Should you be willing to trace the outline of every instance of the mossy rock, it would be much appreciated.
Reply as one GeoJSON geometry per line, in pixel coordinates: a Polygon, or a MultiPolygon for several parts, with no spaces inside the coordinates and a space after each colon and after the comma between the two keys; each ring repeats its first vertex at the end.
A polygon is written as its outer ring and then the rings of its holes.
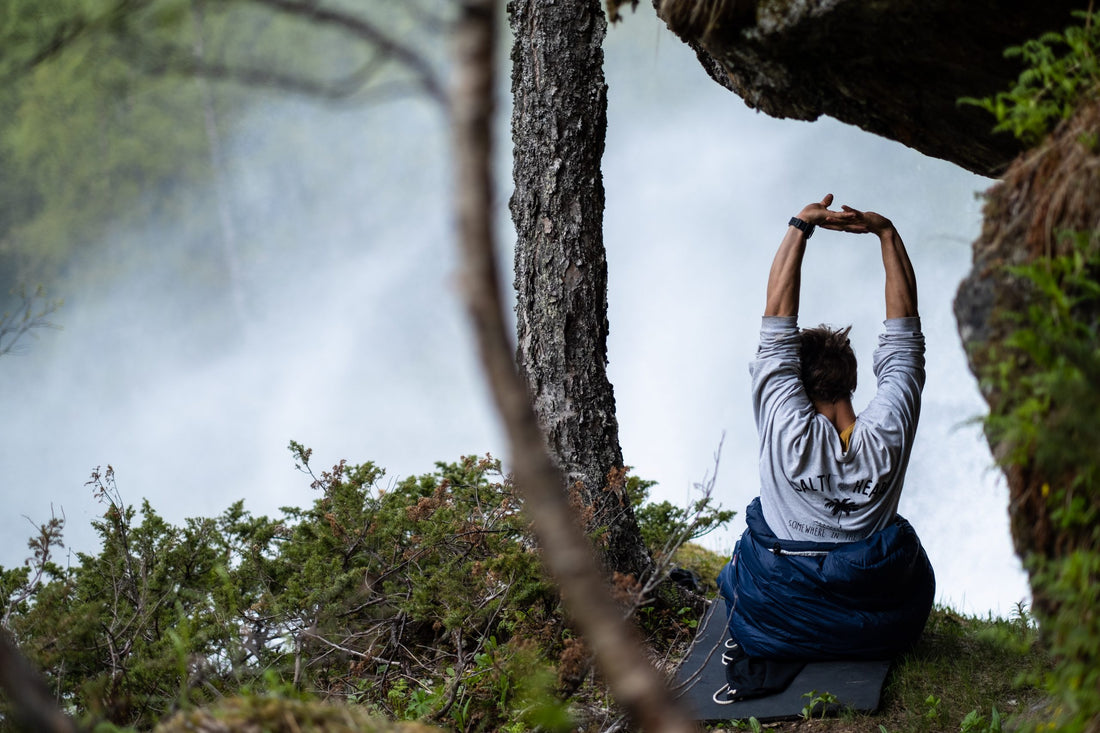
{"type": "Polygon", "coordinates": [[[369,714],[365,709],[347,705],[313,700],[306,701],[272,697],[245,696],[226,699],[214,705],[176,713],[156,727],[156,733],[424,733],[437,732],[444,729],[413,722],[394,722],[369,714]]]}
{"type": "MultiPolygon", "coordinates": [[[[999,389],[997,376],[1007,353],[1002,348],[1020,327],[1018,318],[1038,306],[1025,279],[1010,268],[1073,255],[1074,239],[1063,235],[1067,232],[1098,232],[1100,223],[1100,100],[1094,99],[1082,104],[1071,118],[1060,124],[1042,144],[1018,158],[1005,173],[1002,181],[987,190],[982,233],[973,245],[973,270],[960,284],[954,306],[960,334],[967,349],[970,365],[993,415],[1004,414],[1027,395],[999,389]]],[[[1007,466],[1011,528],[1018,555],[1060,556],[1073,547],[1089,547],[1093,542],[1090,528],[1080,537],[1070,536],[1056,525],[1042,487],[1072,481],[1074,476],[1047,475],[1033,462],[1007,466]]],[[[998,459],[1009,454],[1014,446],[995,443],[990,446],[998,459]]],[[[1098,313],[1076,313],[1084,324],[1096,320],[1098,313]]],[[[1013,367],[1018,375],[1026,375],[1031,367],[1023,361],[1013,367]]]]}

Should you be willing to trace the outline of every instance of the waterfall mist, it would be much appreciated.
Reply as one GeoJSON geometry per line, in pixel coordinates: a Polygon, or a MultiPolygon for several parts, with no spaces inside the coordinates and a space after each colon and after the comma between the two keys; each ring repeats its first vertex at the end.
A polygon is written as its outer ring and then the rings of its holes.
{"type": "MultiPolygon", "coordinates": [[[[297,472],[286,446],[293,439],[315,449],[315,465],[374,460],[393,481],[463,454],[503,453],[503,444],[473,354],[457,293],[449,205],[446,134],[442,112],[417,99],[372,107],[340,106],[271,95],[225,140],[227,197],[242,240],[245,323],[180,274],[179,262],[219,245],[189,240],[186,224],[166,214],[140,231],[116,231],[93,258],[74,266],[57,332],[40,333],[23,354],[0,359],[0,462],[7,511],[1,519],[0,565],[21,564],[33,523],[64,511],[69,550],[95,552],[90,522],[104,511],[84,484],[93,468],[113,464],[123,500],[138,506],[143,497],[169,521],[219,513],[238,498],[256,515],[313,502],[309,479],[297,472]],[[85,287],[77,275],[90,269],[115,273],[108,287],[85,287]],[[149,242],[135,262],[132,242],[149,242]]],[[[638,476],[658,481],[650,497],[685,503],[714,466],[714,453],[723,441],[714,494],[724,506],[741,511],[756,493],[755,434],[749,407],[747,364],[755,349],[768,266],[790,215],[831,191],[840,202],[892,217],[907,245],[917,273],[929,368],[922,419],[900,508],[921,534],[939,578],[939,599],[967,612],[1006,614],[1029,593],[1008,535],[1006,493],[975,420],[985,412],[955,329],[950,305],[981,222],[979,193],[990,181],[830,120],[802,124],[760,116],[706,77],[691,53],[642,10],[608,32],[607,57],[610,109],[605,171],[610,320],[609,369],[615,389],[624,455],[638,476]]],[[[811,240],[803,280],[802,323],[850,323],[861,366],[857,411],[874,392],[869,358],[884,314],[882,265],[875,239],[821,231],[811,240]]],[[[502,88],[498,157],[502,259],[510,260],[508,99],[502,88]]],[[[743,524],[702,539],[709,548],[728,553],[743,524]]]]}

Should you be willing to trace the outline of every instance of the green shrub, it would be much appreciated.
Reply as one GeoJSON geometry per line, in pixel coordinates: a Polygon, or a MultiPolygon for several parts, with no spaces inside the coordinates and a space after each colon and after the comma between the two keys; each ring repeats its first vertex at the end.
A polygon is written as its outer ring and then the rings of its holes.
{"type": "MultiPolygon", "coordinates": [[[[283,508],[278,519],[251,516],[238,501],[217,518],[193,518],[176,527],[159,517],[147,501],[137,510],[123,501],[112,467],[94,472],[89,486],[105,507],[93,524],[102,544],[98,554],[80,554],[74,566],[63,570],[50,560],[62,537],[60,520],[49,521],[31,543],[36,560],[30,567],[0,571],[0,614],[67,709],[91,723],[147,729],[171,715],[199,711],[225,697],[244,696],[238,708],[272,707],[271,699],[308,703],[318,697],[345,701],[392,720],[426,720],[452,730],[562,730],[574,725],[558,686],[572,688],[588,676],[590,652],[573,637],[554,589],[547,581],[516,490],[495,459],[468,457],[383,487],[384,471],[372,463],[336,465],[319,473],[310,466],[311,450],[292,442],[290,451],[318,495],[309,508],[283,508]]],[[[647,526],[659,536],[689,535],[714,519],[661,510],[647,526]]]]}
{"type": "Polygon", "coordinates": [[[1010,132],[1028,145],[1035,145],[1060,121],[1069,117],[1084,98],[1095,97],[1100,86],[1100,29],[1097,24],[1097,13],[1076,10],[1073,14],[1082,24],[1068,27],[1063,33],[1051,32],[1006,50],[1005,56],[1020,59],[1026,66],[1011,89],[986,98],[962,98],[959,103],[977,105],[993,114],[997,121],[994,130],[1010,132]]]}

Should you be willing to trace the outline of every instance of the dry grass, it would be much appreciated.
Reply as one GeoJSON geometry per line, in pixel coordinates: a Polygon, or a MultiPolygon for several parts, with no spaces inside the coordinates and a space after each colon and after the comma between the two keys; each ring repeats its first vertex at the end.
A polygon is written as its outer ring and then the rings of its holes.
{"type": "Polygon", "coordinates": [[[1013,251],[1025,254],[1030,258],[1066,254],[1057,238],[1060,231],[1100,230],[1100,100],[1081,107],[1073,117],[1061,124],[1044,143],[1018,158],[1007,170],[1002,181],[989,191],[985,213],[985,226],[980,240],[983,246],[1000,252],[1013,251]]]}

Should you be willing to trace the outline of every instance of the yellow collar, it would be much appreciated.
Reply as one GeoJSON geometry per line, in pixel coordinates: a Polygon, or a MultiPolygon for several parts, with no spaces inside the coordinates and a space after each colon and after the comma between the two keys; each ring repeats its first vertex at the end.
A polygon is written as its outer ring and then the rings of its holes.
{"type": "Polygon", "coordinates": [[[854,422],[842,431],[839,435],[844,451],[847,452],[849,448],[850,439],[856,423],[854,422]]]}

